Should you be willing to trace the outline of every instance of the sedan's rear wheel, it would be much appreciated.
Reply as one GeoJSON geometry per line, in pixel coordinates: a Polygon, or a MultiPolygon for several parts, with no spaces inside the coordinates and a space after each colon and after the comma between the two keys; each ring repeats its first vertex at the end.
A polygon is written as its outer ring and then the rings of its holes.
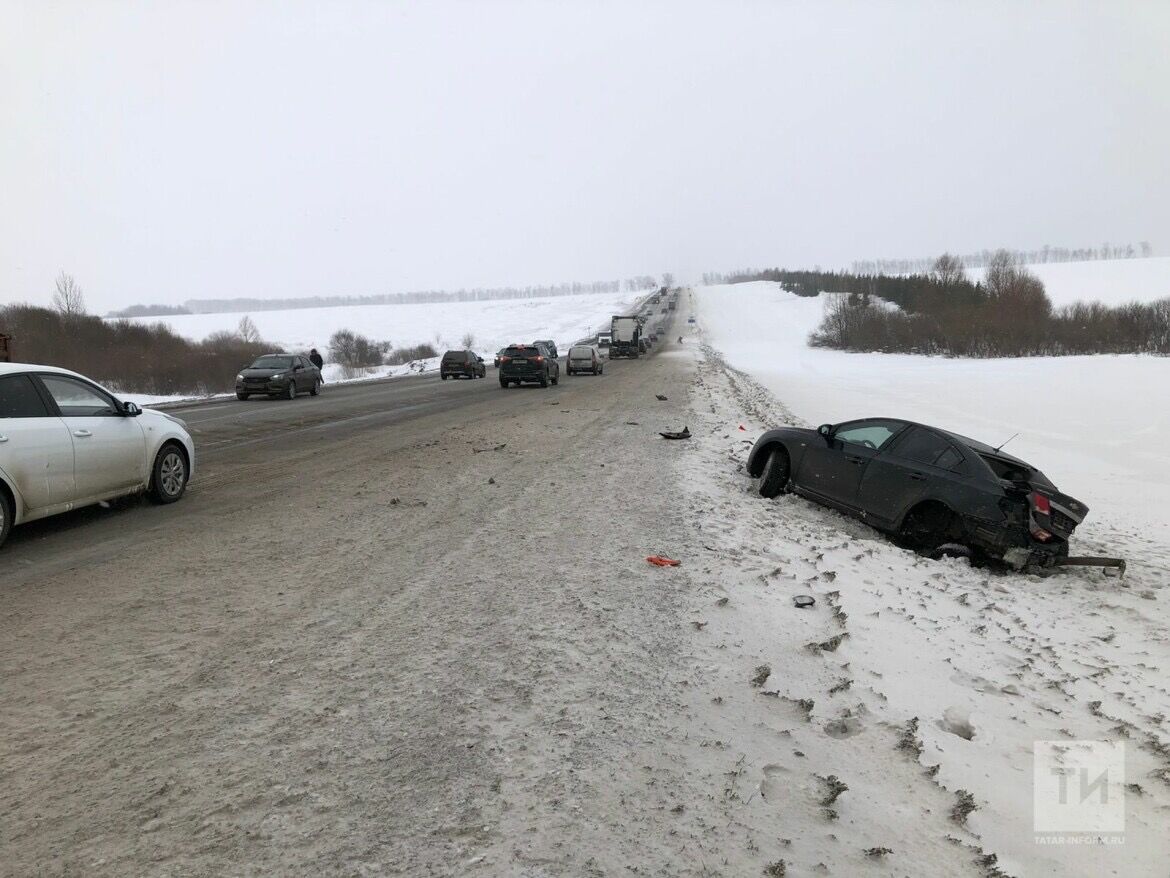
{"type": "Polygon", "coordinates": [[[11,530],[15,513],[12,502],[8,497],[6,491],[0,489],[0,547],[4,544],[11,530]]]}
{"type": "Polygon", "coordinates": [[[162,448],[157,455],[153,466],[150,493],[155,501],[165,504],[172,503],[180,499],[185,492],[189,475],[187,460],[182,450],[176,444],[170,443],[162,448]]]}
{"type": "Polygon", "coordinates": [[[773,498],[784,492],[788,483],[790,475],[790,463],[787,451],[781,446],[776,445],[769,452],[760,476],[756,481],[756,489],[761,496],[767,498],[773,498]]]}
{"type": "Polygon", "coordinates": [[[910,511],[904,520],[901,534],[913,548],[927,553],[934,557],[953,556],[952,552],[942,552],[941,550],[963,545],[961,541],[961,528],[956,528],[956,518],[953,512],[941,503],[931,501],[921,504],[910,511]]]}
{"type": "Polygon", "coordinates": [[[245,401],[249,398],[249,393],[237,392],[236,395],[238,400],[245,401]]]}

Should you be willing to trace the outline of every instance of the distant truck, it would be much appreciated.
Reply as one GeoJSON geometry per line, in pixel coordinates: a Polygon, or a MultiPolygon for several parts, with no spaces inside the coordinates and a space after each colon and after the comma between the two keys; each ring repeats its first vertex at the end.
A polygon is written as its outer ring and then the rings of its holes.
{"type": "Polygon", "coordinates": [[[611,338],[609,352],[609,358],[624,357],[637,358],[639,354],[639,342],[641,335],[641,323],[636,316],[613,315],[611,323],[611,338]]]}
{"type": "Polygon", "coordinates": [[[606,349],[609,348],[611,344],[612,336],[610,332],[599,332],[597,336],[597,347],[606,349]]]}

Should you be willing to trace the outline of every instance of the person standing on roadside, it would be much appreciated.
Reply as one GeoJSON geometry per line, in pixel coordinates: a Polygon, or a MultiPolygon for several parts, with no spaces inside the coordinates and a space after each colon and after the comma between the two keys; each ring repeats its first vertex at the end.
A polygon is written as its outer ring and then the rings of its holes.
{"type": "Polygon", "coordinates": [[[311,348],[308,359],[317,368],[320,375],[320,379],[322,384],[324,383],[323,370],[323,358],[316,348],[311,348]]]}

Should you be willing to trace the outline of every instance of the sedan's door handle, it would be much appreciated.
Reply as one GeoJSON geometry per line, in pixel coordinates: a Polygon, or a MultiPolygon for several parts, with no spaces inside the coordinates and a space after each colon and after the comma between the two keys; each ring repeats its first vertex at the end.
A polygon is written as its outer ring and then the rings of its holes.
{"type": "Polygon", "coordinates": [[[861,457],[849,456],[847,454],[846,458],[849,462],[856,465],[860,465],[866,463],[866,458],[861,457]]]}
{"type": "Polygon", "coordinates": [[[909,479],[921,481],[926,479],[926,474],[919,472],[909,472],[909,479]]]}
{"type": "Polygon", "coordinates": [[[73,430],[73,436],[81,438],[87,438],[92,436],[91,432],[83,429],[73,430]]]}

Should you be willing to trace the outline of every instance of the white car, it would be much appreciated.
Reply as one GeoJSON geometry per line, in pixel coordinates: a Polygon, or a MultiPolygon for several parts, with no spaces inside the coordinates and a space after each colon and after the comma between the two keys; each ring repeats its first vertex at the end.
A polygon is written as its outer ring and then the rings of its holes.
{"type": "Polygon", "coordinates": [[[0,545],[15,525],[115,498],[146,491],[161,504],[181,499],[194,472],[194,445],[183,421],[158,411],[144,410],[132,402],[125,403],[82,375],[55,367],[0,363],[0,545]]]}

